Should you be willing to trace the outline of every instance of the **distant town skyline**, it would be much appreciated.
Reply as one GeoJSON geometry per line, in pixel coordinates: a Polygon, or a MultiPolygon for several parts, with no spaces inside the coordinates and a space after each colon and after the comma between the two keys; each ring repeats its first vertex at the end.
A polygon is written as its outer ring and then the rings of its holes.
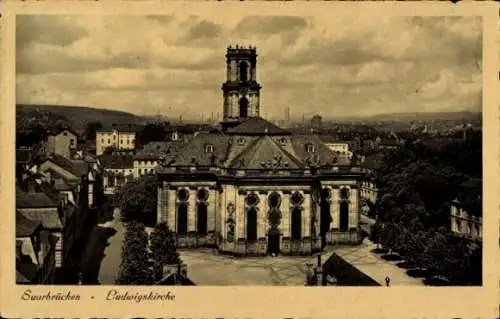
{"type": "Polygon", "coordinates": [[[17,104],[57,104],[96,107],[124,111],[140,115],[154,115],[191,120],[207,119],[222,113],[222,93],[220,88],[226,77],[225,53],[228,45],[256,45],[258,54],[257,79],[261,86],[261,116],[273,119],[285,119],[286,107],[290,107],[290,120],[295,121],[318,114],[327,119],[338,117],[368,116],[386,113],[472,111],[481,111],[482,103],[482,21],[480,17],[391,17],[341,16],[259,15],[249,12],[245,15],[194,16],[179,14],[172,16],[21,15],[17,17],[16,61],[17,73],[17,104]]]}

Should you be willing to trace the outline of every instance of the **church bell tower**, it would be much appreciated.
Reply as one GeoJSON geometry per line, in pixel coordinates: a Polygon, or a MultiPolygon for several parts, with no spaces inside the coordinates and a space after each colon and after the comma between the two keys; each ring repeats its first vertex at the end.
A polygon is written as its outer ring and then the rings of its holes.
{"type": "Polygon", "coordinates": [[[250,117],[256,117],[260,115],[259,105],[260,103],[260,92],[261,86],[257,83],[256,76],[256,62],[257,58],[256,47],[249,46],[247,47],[237,45],[234,47],[228,46],[226,55],[227,71],[227,75],[226,82],[222,84],[223,98],[223,120],[222,124],[224,128],[232,127],[241,123],[250,117]]]}

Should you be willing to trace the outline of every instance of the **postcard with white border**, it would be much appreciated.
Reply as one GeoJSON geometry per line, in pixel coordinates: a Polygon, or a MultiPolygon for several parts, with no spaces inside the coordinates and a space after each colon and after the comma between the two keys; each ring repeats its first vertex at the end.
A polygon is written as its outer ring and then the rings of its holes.
{"type": "Polygon", "coordinates": [[[499,117],[498,106],[498,3],[405,2],[67,1],[4,1],[1,5],[1,205],[3,209],[0,312],[7,318],[41,317],[338,318],[498,318],[498,235],[499,117]]]}

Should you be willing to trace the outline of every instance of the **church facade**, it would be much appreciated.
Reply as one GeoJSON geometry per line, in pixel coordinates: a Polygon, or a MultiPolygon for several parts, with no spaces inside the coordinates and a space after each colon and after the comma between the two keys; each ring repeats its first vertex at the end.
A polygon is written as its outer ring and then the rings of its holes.
{"type": "Polygon", "coordinates": [[[227,51],[227,80],[222,87],[224,102],[223,108],[224,116],[220,132],[198,134],[182,148],[171,153],[167,151],[157,171],[162,181],[158,191],[157,223],[166,222],[170,229],[176,233],[178,247],[195,247],[210,246],[215,247],[221,252],[244,256],[262,256],[273,254],[308,255],[321,250],[326,244],[343,243],[359,243],[361,239],[359,224],[360,205],[359,200],[359,187],[362,177],[361,170],[350,164],[350,159],[332,151],[314,134],[296,135],[273,124],[260,117],[260,86],[257,82],[256,71],[257,50],[253,47],[229,47],[227,51]]]}

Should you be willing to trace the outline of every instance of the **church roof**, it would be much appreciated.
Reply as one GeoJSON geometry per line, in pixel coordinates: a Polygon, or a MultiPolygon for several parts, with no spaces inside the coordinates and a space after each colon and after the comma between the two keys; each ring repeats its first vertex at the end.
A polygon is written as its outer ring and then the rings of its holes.
{"type": "Polygon", "coordinates": [[[283,148],[279,146],[277,142],[269,136],[262,136],[254,141],[229,163],[229,167],[233,168],[260,169],[274,165],[278,167],[293,169],[298,169],[303,167],[301,162],[283,148]]]}
{"type": "Polygon", "coordinates": [[[249,135],[287,135],[291,134],[289,131],[285,130],[266,120],[260,117],[250,117],[249,119],[240,124],[235,127],[228,129],[227,132],[228,134],[249,135]]]}
{"type": "Polygon", "coordinates": [[[200,133],[194,137],[183,147],[178,151],[177,156],[169,163],[174,166],[189,166],[194,164],[204,166],[211,166],[213,160],[219,163],[225,159],[228,153],[228,150],[230,146],[230,142],[231,137],[227,135],[215,133],[200,133]],[[212,152],[207,152],[207,147],[211,147],[212,152]]]}
{"type": "Polygon", "coordinates": [[[338,166],[349,165],[350,161],[345,157],[340,156],[331,150],[314,135],[287,135],[279,136],[254,134],[250,135],[241,134],[235,135],[207,133],[197,135],[183,147],[167,165],[172,166],[214,166],[237,169],[265,169],[270,168],[293,169],[303,169],[310,165],[327,166],[331,165],[338,166]]]}

